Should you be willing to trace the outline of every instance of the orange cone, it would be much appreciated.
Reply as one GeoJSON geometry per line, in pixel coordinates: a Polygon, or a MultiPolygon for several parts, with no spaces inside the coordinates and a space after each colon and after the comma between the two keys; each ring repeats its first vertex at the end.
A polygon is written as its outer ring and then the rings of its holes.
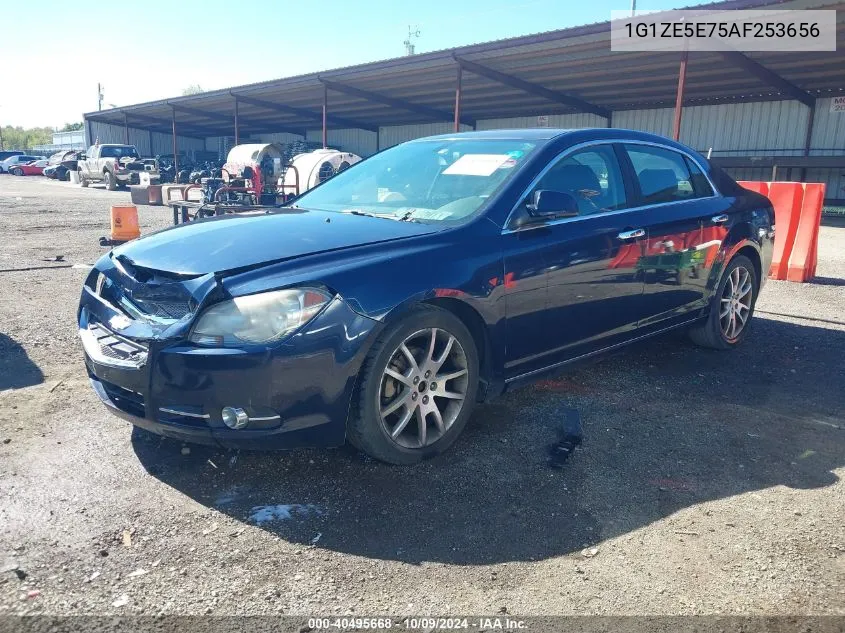
{"type": "Polygon", "coordinates": [[[140,237],[140,230],[138,222],[137,207],[133,205],[127,206],[111,206],[111,240],[120,242],[132,240],[140,237]]]}

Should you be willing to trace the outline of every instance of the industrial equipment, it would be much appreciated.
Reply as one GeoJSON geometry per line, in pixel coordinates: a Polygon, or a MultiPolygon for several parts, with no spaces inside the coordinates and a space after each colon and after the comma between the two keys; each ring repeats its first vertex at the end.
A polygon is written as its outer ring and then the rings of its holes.
{"type": "Polygon", "coordinates": [[[357,155],[332,149],[319,149],[314,151],[297,155],[292,158],[290,166],[296,169],[286,169],[283,178],[280,182],[281,187],[287,192],[296,189],[298,195],[312,188],[361,160],[357,155]]]}
{"type": "Polygon", "coordinates": [[[203,166],[210,169],[196,170],[188,181],[194,183],[182,189],[178,200],[165,199],[165,203],[174,209],[174,224],[225,213],[265,210],[282,206],[294,198],[361,160],[358,155],[333,149],[323,148],[301,152],[310,149],[308,142],[301,141],[287,145],[254,143],[238,145],[231,149],[218,177],[211,163],[203,166]],[[188,200],[188,191],[192,189],[202,189],[200,200],[188,200]]]}
{"type": "Polygon", "coordinates": [[[223,190],[241,194],[245,197],[253,197],[253,204],[272,205],[277,204],[278,190],[278,181],[283,173],[282,149],[278,144],[242,144],[232,148],[222,169],[224,185],[223,190]]]}

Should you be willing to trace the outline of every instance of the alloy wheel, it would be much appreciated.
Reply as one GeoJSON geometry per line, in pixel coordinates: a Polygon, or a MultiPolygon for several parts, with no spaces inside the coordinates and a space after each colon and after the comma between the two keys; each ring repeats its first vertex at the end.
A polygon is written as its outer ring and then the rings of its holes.
{"type": "Polygon", "coordinates": [[[377,405],[381,425],[391,439],[403,448],[416,449],[428,446],[439,440],[455,422],[464,406],[468,388],[468,374],[466,353],[457,338],[445,330],[438,328],[429,328],[412,333],[396,349],[387,364],[380,382],[377,405]]]}
{"type": "Polygon", "coordinates": [[[753,295],[753,288],[752,277],[749,271],[743,266],[736,266],[729,275],[721,297],[719,318],[721,330],[726,339],[731,340],[736,339],[745,327],[751,312],[751,306],[753,295]]]}

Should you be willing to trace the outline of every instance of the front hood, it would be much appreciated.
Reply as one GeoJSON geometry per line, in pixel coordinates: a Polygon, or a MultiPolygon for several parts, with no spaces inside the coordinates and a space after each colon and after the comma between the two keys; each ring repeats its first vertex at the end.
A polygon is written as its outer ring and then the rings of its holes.
{"type": "Polygon", "coordinates": [[[286,208],[277,211],[233,214],[192,222],[151,234],[116,248],[112,254],[140,267],[185,275],[200,275],[248,268],[314,254],[429,234],[438,230],[435,225],[407,222],[345,214],[286,208]]]}

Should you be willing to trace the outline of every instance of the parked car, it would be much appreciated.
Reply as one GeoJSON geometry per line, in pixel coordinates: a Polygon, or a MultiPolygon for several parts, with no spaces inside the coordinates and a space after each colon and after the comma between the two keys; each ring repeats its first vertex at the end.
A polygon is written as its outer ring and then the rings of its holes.
{"type": "Polygon", "coordinates": [[[18,150],[4,150],[0,152],[0,163],[11,156],[21,155],[25,152],[18,150]]]}
{"type": "Polygon", "coordinates": [[[158,182],[159,178],[159,172],[156,160],[152,158],[142,159],[134,145],[108,144],[94,144],[85,154],[85,158],[78,161],[78,169],[81,186],[86,187],[92,182],[103,182],[109,190],[115,190],[120,187],[130,184],[138,184],[140,180],[140,172],[146,172],[150,177],[151,181],[158,182]]]}
{"type": "Polygon", "coordinates": [[[44,175],[50,178],[64,181],[69,180],[69,172],[78,170],[78,161],[80,157],[84,158],[84,152],[73,150],[61,151],[54,154],[50,157],[48,166],[44,170],[44,175]]]}
{"type": "Polygon", "coordinates": [[[43,170],[49,164],[47,159],[38,160],[23,164],[18,164],[10,167],[9,171],[12,175],[21,176],[26,176],[43,175],[43,170]]]}
{"type": "Polygon", "coordinates": [[[349,168],[277,211],[258,214],[231,214],[167,229],[120,246],[99,260],[85,282],[77,318],[88,372],[97,394],[112,412],[151,432],[190,442],[257,449],[339,445],[347,440],[376,459],[404,465],[438,454],[455,442],[477,401],[486,401],[511,387],[563,369],[580,360],[676,328],[688,328],[697,343],[717,349],[733,349],[747,337],[756,300],[772,258],[775,216],[769,199],[745,189],[695,151],[664,138],[631,130],[603,129],[582,130],[500,130],[430,137],[398,145],[349,168]]]}
{"type": "Polygon", "coordinates": [[[0,163],[0,173],[10,173],[12,168],[17,165],[26,164],[31,162],[45,159],[45,157],[41,156],[19,154],[7,158],[0,163]]]}

